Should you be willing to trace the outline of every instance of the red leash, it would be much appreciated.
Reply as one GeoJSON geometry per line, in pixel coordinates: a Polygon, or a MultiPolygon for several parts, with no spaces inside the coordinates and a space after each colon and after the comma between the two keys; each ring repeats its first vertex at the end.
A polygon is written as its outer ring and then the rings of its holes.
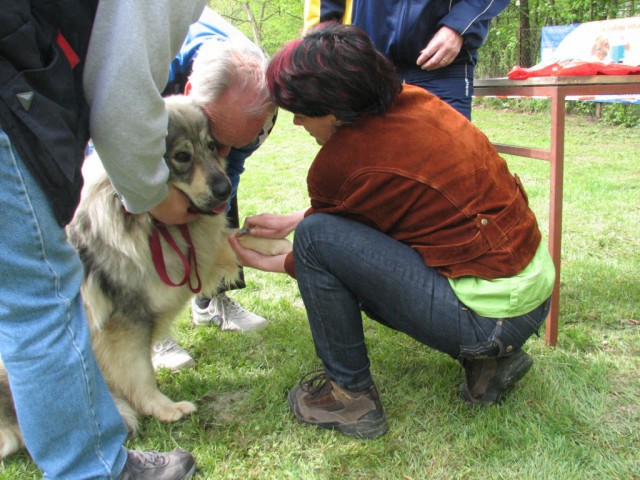
{"type": "Polygon", "coordinates": [[[179,225],[178,227],[182,236],[188,244],[188,250],[186,256],[179,248],[166,227],[160,224],[155,224],[150,236],[149,237],[149,244],[155,268],[162,281],[167,285],[175,287],[183,285],[187,283],[190,290],[195,294],[201,291],[202,285],[197,268],[197,261],[195,248],[191,239],[187,225],[179,225]],[[179,257],[183,265],[184,275],[179,283],[174,283],[170,278],[167,272],[161,245],[160,235],[176,253],[179,257]],[[192,270],[197,282],[194,288],[191,279],[192,270]]]}

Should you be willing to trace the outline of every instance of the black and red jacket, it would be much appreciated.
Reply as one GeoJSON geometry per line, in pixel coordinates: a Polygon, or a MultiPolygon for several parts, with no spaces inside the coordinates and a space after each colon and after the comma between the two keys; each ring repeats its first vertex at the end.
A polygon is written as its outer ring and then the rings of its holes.
{"type": "Polygon", "coordinates": [[[45,192],[61,225],[68,223],[72,217],[78,202],[82,185],[81,167],[89,134],[89,109],[82,89],[82,74],[98,0],[0,0],[0,126],[10,138],[13,145],[45,192]]]}

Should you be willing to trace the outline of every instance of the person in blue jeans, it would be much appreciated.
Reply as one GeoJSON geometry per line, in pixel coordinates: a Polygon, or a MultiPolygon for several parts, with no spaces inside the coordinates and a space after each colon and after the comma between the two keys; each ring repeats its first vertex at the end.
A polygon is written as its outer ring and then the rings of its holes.
{"type": "Polygon", "coordinates": [[[432,0],[389,0],[381,1],[359,0],[306,0],[304,10],[305,30],[323,21],[337,21],[358,26],[371,37],[378,50],[394,63],[401,80],[405,83],[422,87],[451,105],[464,116],[471,120],[474,72],[478,59],[478,51],[486,39],[491,20],[509,5],[509,0],[454,0],[450,1],[432,0]]]}
{"type": "MultiPolygon", "coordinates": [[[[186,39],[180,51],[170,66],[169,81],[162,95],[180,94],[197,95],[199,104],[203,107],[209,118],[213,136],[224,148],[218,150],[227,157],[227,173],[233,185],[230,206],[227,216],[231,227],[239,227],[237,191],[247,158],[252,155],[267,138],[276,121],[277,111],[270,101],[264,78],[267,60],[263,52],[243,34],[211,9],[205,8],[200,18],[190,28],[186,39]]],[[[245,309],[226,294],[228,290],[244,288],[245,284],[242,270],[240,270],[240,280],[230,286],[222,286],[218,291],[197,295],[191,303],[192,318],[195,325],[213,325],[224,331],[249,332],[264,328],[267,323],[265,318],[245,309]]],[[[152,359],[154,368],[164,367],[173,370],[194,366],[194,359],[174,339],[169,337],[154,344],[152,359]]]]}
{"type": "Polygon", "coordinates": [[[460,397],[470,405],[491,405],[500,402],[532,366],[532,359],[522,348],[529,337],[537,332],[547,314],[556,271],[523,187],[484,134],[449,105],[422,88],[401,83],[391,62],[377,50],[365,32],[355,26],[326,21],[283,47],[273,58],[267,71],[268,86],[276,105],[293,113],[293,124],[302,126],[321,147],[306,175],[311,208],[285,215],[262,214],[246,218],[244,227],[252,235],[281,239],[295,230],[292,254],[269,257],[241,247],[235,237],[229,240],[243,265],[273,272],[285,272],[296,278],[322,369],[303,378],[288,394],[289,405],[298,421],[360,438],[374,438],[388,431],[384,411],[373,379],[361,313],[457,360],[465,370],[460,397]]]}
{"type": "MultiPolygon", "coordinates": [[[[81,167],[87,142],[90,137],[128,211],[136,213],[147,212],[165,224],[183,224],[198,218],[188,211],[190,203],[185,194],[166,186],[169,172],[163,157],[168,116],[160,93],[167,80],[167,65],[176,54],[190,26],[202,12],[204,0],[143,2],[135,0],[94,1],[0,0],[0,205],[4,223],[0,237],[0,353],[7,374],[24,445],[46,479],[138,479],[176,480],[191,478],[196,468],[194,456],[182,449],[167,453],[130,451],[123,446],[128,433],[95,360],[80,290],[84,271],[77,253],[67,240],[64,229],[77,206],[82,185],[81,167]]],[[[2,432],[0,449],[5,455],[21,446],[18,432],[2,432]]]]}

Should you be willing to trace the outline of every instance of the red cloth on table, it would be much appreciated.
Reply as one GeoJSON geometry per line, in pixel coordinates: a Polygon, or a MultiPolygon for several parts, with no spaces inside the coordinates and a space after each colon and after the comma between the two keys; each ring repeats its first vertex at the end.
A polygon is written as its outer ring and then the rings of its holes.
{"type": "Polygon", "coordinates": [[[535,77],[562,76],[579,76],[602,75],[617,75],[640,74],[640,65],[636,66],[622,64],[597,62],[575,61],[562,61],[558,62],[540,64],[527,68],[516,66],[508,73],[508,79],[519,80],[535,77]]]}

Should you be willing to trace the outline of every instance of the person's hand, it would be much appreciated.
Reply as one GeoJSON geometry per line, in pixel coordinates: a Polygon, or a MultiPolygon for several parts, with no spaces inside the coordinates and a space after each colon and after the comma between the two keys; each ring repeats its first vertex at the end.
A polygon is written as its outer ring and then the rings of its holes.
{"type": "Polygon", "coordinates": [[[247,217],[244,222],[241,232],[247,234],[247,233],[258,237],[272,238],[277,239],[284,238],[295,229],[298,224],[302,219],[304,215],[304,210],[287,214],[275,214],[263,213],[255,216],[247,217]]]}
{"type": "MultiPolygon", "coordinates": [[[[229,243],[236,254],[239,263],[243,266],[249,267],[268,272],[284,273],[285,271],[284,265],[287,254],[277,255],[271,256],[263,255],[255,250],[245,248],[240,244],[235,236],[231,236],[229,239],[229,243]]],[[[241,235],[240,233],[235,235],[241,235]]]]}
{"type": "Polygon", "coordinates": [[[446,26],[442,26],[427,45],[421,52],[417,60],[417,65],[424,70],[433,70],[446,67],[456,58],[462,47],[463,43],[463,39],[461,35],[452,29],[446,26]]]}
{"type": "Polygon", "coordinates": [[[198,214],[192,213],[188,211],[191,205],[189,198],[182,192],[173,186],[169,186],[167,197],[159,204],[155,207],[149,210],[150,215],[155,219],[161,223],[169,225],[176,225],[185,224],[193,221],[198,218],[198,214]]]}

